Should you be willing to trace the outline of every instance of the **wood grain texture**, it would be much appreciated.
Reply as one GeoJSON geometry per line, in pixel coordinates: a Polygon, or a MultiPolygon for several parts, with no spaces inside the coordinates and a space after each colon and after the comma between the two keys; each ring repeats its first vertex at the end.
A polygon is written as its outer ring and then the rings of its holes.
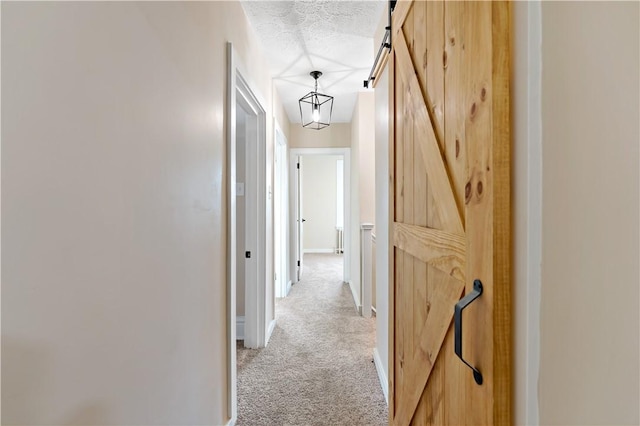
{"type": "Polygon", "coordinates": [[[469,113],[476,90],[472,88],[476,81],[473,70],[474,63],[470,59],[478,59],[474,52],[473,33],[474,29],[469,26],[471,17],[465,14],[465,2],[445,2],[444,7],[443,19],[444,23],[440,62],[444,77],[443,81],[444,113],[446,120],[443,127],[444,131],[444,154],[452,182],[457,205],[464,220],[466,212],[464,206],[465,200],[469,193],[470,188],[466,187],[468,175],[467,139],[465,130],[469,120],[469,113]]]}
{"type": "MultiPolygon", "coordinates": [[[[414,331],[417,319],[414,313],[414,289],[416,284],[413,272],[414,258],[405,252],[403,260],[403,280],[397,283],[401,290],[403,315],[411,320],[404,322],[403,327],[404,338],[403,342],[405,378],[402,394],[402,399],[406,398],[406,383],[414,373],[415,367],[412,354],[416,343],[414,331]]],[[[403,117],[404,121],[402,126],[403,150],[404,157],[402,174],[405,197],[403,198],[404,206],[403,212],[404,214],[403,223],[414,224],[413,198],[414,180],[414,157],[413,153],[414,137],[414,112],[411,107],[413,94],[405,83],[404,88],[404,112],[403,117]]]]}
{"type": "Polygon", "coordinates": [[[513,420],[512,403],[512,358],[511,354],[512,342],[511,304],[512,296],[511,284],[513,280],[511,265],[512,261],[511,232],[511,186],[510,182],[511,170],[510,97],[510,39],[511,5],[508,1],[492,2],[492,39],[493,43],[492,60],[492,86],[494,95],[492,99],[492,123],[493,127],[492,168],[494,174],[493,225],[493,273],[494,293],[493,316],[493,387],[493,423],[499,425],[511,425],[513,420]]]}
{"type": "Polygon", "coordinates": [[[466,383],[461,378],[469,374],[469,370],[467,366],[462,363],[455,353],[454,349],[455,331],[452,323],[446,335],[443,350],[440,355],[446,379],[444,385],[444,393],[445,397],[442,409],[445,413],[445,418],[442,424],[451,425],[462,425],[466,424],[467,412],[467,395],[465,391],[465,387],[466,383]],[[459,378],[451,381],[451,377],[459,378]]]}
{"type": "MultiPolygon", "coordinates": [[[[421,335],[428,313],[428,300],[427,289],[428,285],[427,264],[413,254],[414,259],[414,294],[413,298],[415,319],[414,323],[414,335],[416,339],[421,335]]],[[[428,218],[428,182],[426,169],[423,161],[415,160],[414,165],[413,217],[415,226],[426,227],[428,218]]],[[[415,1],[411,11],[406,19],[405,34],[411,33],[411,50],[420,50],[426,41],[425,28],[425,2],[415,1]]],[[[419,159],[421,154],[420,145],[420,134],[414,123],[414,135],[413,154],[414,158],[419,159]]]]}
{"type": "MultiPolygon", "coordinates": [[[[404,373],[405,358],[404,347],[404,322],[407,321],[402,305],[403,289],[404,257],[404,253],[399,250],[394,250],[395,254],[394,279],[395,294],[394,305],[394,311],[396,319],[395,327],[395,345],[393,350],[394,358],[394,372],[395,382],[394,387],[395,391],[394,398],[394,416],[404,388],[404,373]]],[[[395,164],[394,169],[395,187],[394,210],[395,221],[404,221],[404,181],[403,177],[404,163],[404,140],[402,136],[404,132],[404,114],[405,110],[404,87],[401,80],[394,73],[394,83],[395,91],[393,99],[395,99],[394,118],[394,132],[393,139],[395,164]]],[[[397,58],[394,52],[394,58],[397,63],[397,58]]]]}
{"type": "MultiPolygon", "coordinates": [[[[395,251],[389,237],[388,241],[389,253],[388,266],[389,264],[388,279],[388,330],[389,334],[388,339],[388,356],[389,416],[388,421],[389,425],[393,425],[396,392],[395,387],[395,326],[396,322],[395,309],[396,292],[395,277],[395,251]]],[[[396,219],[395,212],[395,148],[394,144],[395,138],[395,107],[396,103],[395,94],[395,79],[394,66],[395,56],[392,50],[388,55],[389,79],[388,96],[389,102],[389,133],[388,137],[389,185],[388,214],[388,229],[392,229],[392,226],[396,219]]]]}
{"type": "Polygon", "coordinates": [[[405,29],[404,33],[408,48],[423,97],[427,106],[427,109],[436,138],[442,151],[444,151],[442,126],[444,99],[443,87],[444,83],[444,76],[440,61],[434,62],[434,56],[441,55],[444,25],[442,19],[442,15],[438,16],[438,12],[442,13],[443,1],[415,1],[411,13],[406,17],[405,28],[411,25],[413,35],[411,39],[407,36],[409,32],[405,29]],[[427,21],[428,12],[440,22],[427,21]],[[437,50],[437,53],[431,52],[431,66],[427,72],[430,50],[437,50]]]}
{"type": "Polygon", "coordinates": [[[492,314],[493,308],[493,244],[492,240],[493,224],[493,198],[494,176],[491,170],[492,142],[492,113],[491,109],[493,92],[491,87],[492,55],[491,2],[452,2],[446,4],[446,32],[448,38],[455,37],[455,44],[447,47],[459,51],[460,61],[448,64],[445,86],[447,107],[447,117],[449,117],[449,99],[454,99],[458,102],[455,110],[450,113],[463,120],[461,124],[465,140],[468,172],[465,185],[466,230],[467,242],[467,274],[466,291],[471,292],[474,279],[481,279],[484,288],[482,296],[464,311],[463,357],[487,378],[481,387],[475,383],[470,368],[461,376],[465,384],[466,410],[465,423],[476,425],[493,425],[493,383],[490,379],[493,374],[492,352],[493,330],[492,314]],[[455,84],[447,84],[449,72],[461,75],[455,84]]]}
{"type": "Polygon", "coordinates": [[[410,225],[396,222],[393,227],[393,239],[394,245],[412,256],[441,270],[445,273],[465,283],[465,277],[464,272],[466,268],[466,241],[465,237],[447,232],[414,225],[410,225]]]}
{"type": "Polygon", "coordinates": [[[464,230],[460,215],[452,189],[451,183],[427,110],[426,104],[413,67],[407,45],[401,31],[394,42],[394,49],[396,56],[400,75],[412,94],[410,101],[413,114],[416,119],[416,125],[422,140],[420,146],[422,154],[421,158],[424,162],[429,176],[430,189],[436,202],[436,206],[444,229],[448,231],[463,234],[464,230]]]}
{"type": "MultiPolygon", "coordinates": [[[[444,125],[445,121],[444,110],[444,70],[442,66],[442,54],[444,42],[444,1],[434,1],[422,2],[425,9],[426,44],[423,48],[416,43],[414,49],[416,58],[423,57],[424,79],[420,81],[424,88],[434,130],[440,148],[444,153],[444,125]]],[[[426,405],[426,421],[421,423],[434,425],[455,424],[447,421],[448,413],[451,409],[448,397],[448,386],[455,384],[458,380],[447,379],[447,365],[457,360],[451,358],[453,354],[452,326],[449,330],[423,393],[419,406],[426,405]]],[[[427,268],[427,292],[430,297],[443,282],[444,272],[430,265],[427,268]]],[[[436,229],[443,229],[435,205],[436,201],[430,191],[429,196],[428,227],[436,229]]],[[[419,80],[422,73],[418,72],[419,80]]]]}
{"type": "MultiPolygon", "coordinates": [[[[396,221],[404,222],[404,197],[405,197],[403,173],[404,167],[404,141],[402,136],[404,131],[405,95],[404,85],[396,75],[394,78],[395,90],[394,97],[396,106],[394,112],[394,137],[391,142],[394,144],[395,160],[395,194],[394,205],[396,221]]],[[[397,63],[397,55],[394,55],[397,63]]]]}
{"type": "Polygon", "coordinates": [[[441,149],[444,153],[445,100],[444,91],[445,78],[444,75],[445,71],[442,64],[444,48],[444,10],[445,2],[441,0],[424,2],[426,10],[426,20],[427,36],[425,52],[416,54],[418,57],[422,54],[424,58],[425,78],[424,85],[428,97],[427,101],[432,114],[431,114],[434,130],[441,149]]]}
{"type": "MultiPolygon", "coordinates": [[[[418,24],[414,24],[415,44],[412,55],[421,87],[425,88],[424,93],[428,108],[431,112],[431,122],[441,150],[444,152],[444,71],[441,60],[444,42],[444,0],[434,0],[419,3],[423,9],[425,22],[422,29],[418,29],[418,24]],[[422,37],[426,38],[423,46],[422,37]]],[[[433,194],[428,192],[428,227],[439,229],[442,227],[437,211],[433,194]]],[[[418,15],[418,2],[414,5],[418,15]]],[[[417,17],[413,20],[417,21],[417,17]]]]}
{"type": "MultiPolygon", "coordinates": [[[[395,392],[394,399],[394,417],[397,412],[400,402],[404,396],[403,391],[405,387],[405,379],[404,368],[408,357],[405,353],[405,331],[404,324],[410,320],[405,314],[403,303],[405,295],[403,286],[395,285],[395,299],[394,307],[396,322],[394,326],[395,330],[394,365],[395,384],[394,385],[395,392]]],[[[398,249],[394,249],[395,257],[395,270],[394,280],[395,284],[404,282],[404,264],[405,254],[398,249]]]]}
{"type": "Polygon", "coordinates": [[[395,39],[398,35],[402,29],[406,21],[408,15],[414,3],[414,0],[398,0],[394,9],[392,16],[392,46],[395,42],[395,39]]]}
{"type": "MultiPolygon", "coordinates": [[[[372,76],[373,79],[371,83],[371,87],[376,88],[382,74],[386,67],[389,60],[390,54],[389,49],[384,48],[379,60],[376,68],[372,76]]],[[[385,90],[384,88],[381,90],[385,90]]]]}
{"type": "Polygon", "coordinates": [[[393,277],[394,342],[390,347],[395,371],[390,424],[511,424],[511,284],[509,84],[509,4],[502,2],[400,2],[393,18],[393,65],[391,69],[394,128],[390,133],[395,151],[392,207],[395,214],[392,228],[395,269],[393,277]],[[482,371],[486,383],[479,387],[474,381],[471,370],[455,356],[453,348],[454,332],[451,320],[453,307],[466,288],[470,289],[474,278],[480,278],[486,287],[483,295],[464,311],[464,357],[482,371]]]}
{"type": "MultiPolygon", "coordinates": [[[[407,13],[404,23],[402,27],[402,34],[407,45],[409,50],[411,50],[413,45],[414,29],[414,18],[416,7],[411,7],[407,13]]],[[[412,5],[414,6],[420,2],[416,1],[412,5]]]]}
{"type": "Polygon", "coordinates": [[[409,44],[409,48],[413,63],[415,64],[415,71],[421,87],[426,87],[426,63],[427,41],[427,21],[426,23],[427,2],[421,1],[415,1],[413,8],[413,21],[412,25],[413,29],[413,36],[412,34],[413,43],[409,44]]]}
{"type": "Polygon", "coordinates": [[[413,355],[412,365],[419,365],[420,369],[415,369],[412,374],[405,377],[403,396],[396,407],[395,424],[400,425],[409,425],[439,353],[453,317],[453,307],[460,298],[464,288],[463,283],[449,276],[446,280],[433,295],[433,301],[423,334],[417,343],[413,355]]]}

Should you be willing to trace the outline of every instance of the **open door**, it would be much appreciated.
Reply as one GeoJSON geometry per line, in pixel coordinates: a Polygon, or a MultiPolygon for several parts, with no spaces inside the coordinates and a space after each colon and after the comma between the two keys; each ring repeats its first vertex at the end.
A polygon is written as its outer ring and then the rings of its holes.
{"type": "Polygon", "coordinates": [[[390,366],[390,424],[479,425],[511,424],[510,217],[509,38],[510,5],[504,2],[398,1],[392,16],[392,49],[388,63],[390,74],[390,165],[391,183],[390,211],[392,250],[390,254],[390,366]]]}
{"type": "Polygon", "coordinates": [[[295,195],[296,199],[295,203],[296,213],[296,239],[297,261],[297,281],[301,280],[303,269],[303,259],[304,253],[303,244],[304,224],[305,220],[303,217],[303,193],[302,186],[303,186],[301,169],[302,167],[302,156],[297,156],[297,160],[295,174],[296,175],[295,182],[296,186],[295,191],[295,195]]]}

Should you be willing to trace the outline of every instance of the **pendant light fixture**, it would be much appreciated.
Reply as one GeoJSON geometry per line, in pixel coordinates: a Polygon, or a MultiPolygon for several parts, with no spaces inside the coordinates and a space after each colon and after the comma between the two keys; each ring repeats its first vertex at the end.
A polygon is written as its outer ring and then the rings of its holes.
{"type": "Polygon", "coordinates": [[[331,119],[333,104],[333,96],[318,93],[318,79],[323,73],[319,71],[313,71],[309,74],[315,79],[315,90],[300,98],[299,102],[302,126],[308,128],[319,130],[329,126],[331,119]]]}

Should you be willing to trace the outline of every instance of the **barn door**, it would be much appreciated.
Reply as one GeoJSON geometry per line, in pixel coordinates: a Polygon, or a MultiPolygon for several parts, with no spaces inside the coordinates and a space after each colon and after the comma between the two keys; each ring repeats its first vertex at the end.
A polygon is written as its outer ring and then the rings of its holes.
{"type": "Polygon", "coordinates": [[[392,51],[389,58],[390,77],[392,201],[390,216],[393,222],[393,284],[390,291],[390,424],[487,425],[511,423],[510,257],[509,4],[502,2],[398,1],[392,16],[392,51]],[[459,303],[460,321],[454,321],[454,307],[462,298],[468,305],[463,311],[459,303]],[[460,350],[468,366],[456,354],[456,348],[460,350]],[[456,324],[461,338],[456,343],[456,324]]]}

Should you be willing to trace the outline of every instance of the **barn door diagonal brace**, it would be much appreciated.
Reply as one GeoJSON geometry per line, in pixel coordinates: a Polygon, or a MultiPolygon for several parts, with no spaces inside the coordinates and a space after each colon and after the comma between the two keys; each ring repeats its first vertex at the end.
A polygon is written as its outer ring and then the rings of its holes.
{"type": "Polygon", "coordinates": [[[482,282],[478,279],[474,280],[473,289],[470,293],[466,295],[455,305],[454,312],[455,345],[455,352],[462,362],[473,370],[473,374],[475,381],[478,385],[482,385],[483,381],[483,377],[479,370],[471,365],[465,360],[463,359],[462,352],[462,311],[470,304],[482,294],[483,290],[482,282]]]}

